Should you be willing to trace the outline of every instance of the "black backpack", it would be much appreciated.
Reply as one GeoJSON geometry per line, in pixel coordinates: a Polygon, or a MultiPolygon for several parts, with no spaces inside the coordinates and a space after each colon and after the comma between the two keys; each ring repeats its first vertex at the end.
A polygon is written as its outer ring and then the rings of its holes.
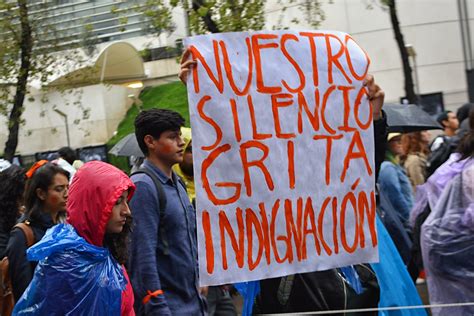
{"type": "MultiPolygon", "coordinates": [[[[256,299],[256,303],[253,312],[257,314],[290,313],[298,313],[316,311],[327,311],[349,309],[372,308],[377,308],[380,297],[380,289],[376,275],[369,265],[363,264],[353,265],[357,271],[362,285],[364,289],[363,293],[357,294],[347,282],[338,269],[333,269],[292,275],[268,279],[260,280],[260,292],[256,299]]],[[[365,315],[377,315],[377,311],[363,313],[365,315]]],[[[349,313],[343,313],[346,315],[353,315],[349,313]]],[[[342,313],[336,315],[342,315],[342,313]]]]}
{"type": "Polygon", "coordinates": [[[446,161],[447,161],[450,155],[454,152],[456,145],[452,138],[449,138],[445,136],[442,136],[443,142],[436,150],[432,151],[428,157],[427,162],[426,170],[427,178],[433,174],[436,170],[439,167],[446,161]]]}

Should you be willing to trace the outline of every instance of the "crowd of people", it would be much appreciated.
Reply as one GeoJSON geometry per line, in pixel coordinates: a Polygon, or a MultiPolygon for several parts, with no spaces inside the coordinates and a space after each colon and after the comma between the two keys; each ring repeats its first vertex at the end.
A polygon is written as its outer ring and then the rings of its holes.
{"type": "MultiPolygon", "coordinates": [[[[382,218],[414,282],[426,278],[431,304],[456,303],[466,303],[473,302],[474,269],[469,259],[474,253],[472,245],[474,241],[472,219],[474,207],[473,173],[474,141],[474,104],[468,103],[458,109],[456,114],[450,111],[446,111],[440,114],[437,120],[445,131],[430,142],[427,130],[403,134],[390,132],[387,139],[387,149],[378,180],[381,199],[382,218]]],[[[458,315],[466,315],[474,313],[474,306],[442,308],[433,308],[432,313],[436,315],[451,313],[458,315]]]]}
{"type": "MultiPolygon", "coordinates": [[[[129,176],[112,165],[97,160],[83,164],[76,160],[71,148],[61,148],[58,160],[37,162],[28,171],[0,160],[0,256],[8,258],[16,315],[237,315],[231,296],[233,285],[199,288],[199,278],[191,133],[181,115],[171,110],[151,109],[140,112],[135,120],[135,132],[139,146],[145,157],[143,163],[129,176]],[[16,224],[24,223],[34,238],[33,245],[29,245],[27,233],[16,224]]],[[[395,282],[405,282],[402,287],[408,291],[414,290],[417,277],[426,275],[431,303],[473,302],[474,269],[472,265],[474,217],[474,104],[463,105],[456,115],[448,111],[439,116],[439,121],[445,128],[444,134],[430,143],[428,132],[387,133],[386,117],[382,109],[384,93],[369,74],[364,82],[373,107],[376,173],[379,190],[378,207],[379,239],[387,229],[391,239],[379,244],[382,259],[379,265],[361,264],[343,268],[293,275],[260,281],[253,311],[261,313],[301,312],[366,308],[376,308],[394,296],[387,289],[395,282]],[[386,260],[398,266],[398,272],[390,271],[392,280],[388,279],[386,260]],[[441,150],[448,151],[446,160],[432,158],[441,150]],[[428,172],[434,164],[440,164],[434,171],[428,172]]],[[[183,82],[194,63],[184,54],[180,76],[183,82]]],[[[460,314],[474,313],[474,307],[455,307],[460,314]]],[[[437,307],[432,313],[441,315],[447,311],[437,307]]],[[[419,309],[406,315],[424,315],[419,309]]],[[[411,305],[415,301],[396,302],[400,305],[411,305]]]]}

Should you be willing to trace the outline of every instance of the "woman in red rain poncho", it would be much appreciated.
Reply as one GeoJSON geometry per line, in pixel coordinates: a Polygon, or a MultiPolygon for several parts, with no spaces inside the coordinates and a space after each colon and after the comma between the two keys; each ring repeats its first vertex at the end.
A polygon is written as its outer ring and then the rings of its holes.
{"type": "Polygon", "coordinates": [[[67,205],[68,218],[66,224],[59,224],[50,229],[41,240],[27,251],[27,256],[30,261],[39,261],[33,280],[15,307],[13,315],[133,315],[133,293],[124,265],[127,259],[127,238],[130,227],[130,211],[127,204],[135,189],[134,185],[123,172],[111,165],[96,160],[85,164],[76,174],[70,187],[67,205]]]}

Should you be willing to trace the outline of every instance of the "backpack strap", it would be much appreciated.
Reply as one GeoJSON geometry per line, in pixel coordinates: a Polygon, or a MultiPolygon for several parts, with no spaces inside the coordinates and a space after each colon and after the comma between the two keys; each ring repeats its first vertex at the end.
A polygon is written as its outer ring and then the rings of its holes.
{"type": "Polygon", "coordinates": [[[180,183],[186,192],[187,193],[188,193],[187,188],[185,182],[183,178],[177,174],[176,173],[176,177],[178,181],[178,183],[180,183]]]}
{"type": "Polygon", "coordinates": [[[24,234],[26,238],[27,248],[31,247],[35,242],[35,239],[32,228],[26,223],[19,223],[15,225],[14,228],[18,228],[23,231],[24,234]]]}
{"type": "Polygon", "coordinates": [[[156,188],[159,206],[159,217],[160,221],[159,228],[159,236],[164,246],[163,251],[164,255],[169,255],[169,245],[166,232],[166,226],[162,224],[164,216],[167,203],[167,200],[162,183],[152,171],[142,166],[137,171],[133,172],[130,176],[138,174],[145,174],[151,178],[156,188]]]}

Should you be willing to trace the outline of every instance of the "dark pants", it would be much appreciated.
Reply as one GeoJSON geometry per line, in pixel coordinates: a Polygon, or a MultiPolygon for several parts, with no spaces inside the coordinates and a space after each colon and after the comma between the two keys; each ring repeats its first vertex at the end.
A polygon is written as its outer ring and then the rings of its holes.
{"type": "Polygon", "coordinates": [[[211,286],[208,290],[207,300],[208,306],[208,316],[235,316],[237,315],[235,307],[231,296],[228,290],[223,289],[219,286],[211,286]]]}

